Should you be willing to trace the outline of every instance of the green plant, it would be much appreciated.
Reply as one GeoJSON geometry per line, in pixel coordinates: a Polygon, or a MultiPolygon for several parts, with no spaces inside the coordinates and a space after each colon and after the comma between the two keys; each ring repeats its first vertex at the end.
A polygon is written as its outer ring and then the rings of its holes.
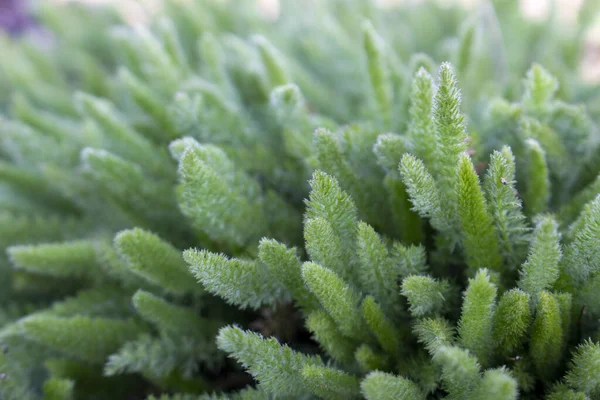
{"type": "Polygon", "coordinates": [[[28,39],[2,39],[1,50],[8,61],[1,63],[0,188],[2,265],[0,395],[8,399],[224,399],[309,398],[425,399],[597,398],[600,394],[600,253],[600,167],[597,126],[600,110],[596,88],[576,74],[594,1],[587,2],[576,33],[555,25],[557,21],[531,22],[519,15],[516,1],[499,1],[474,13],[433,3],[381,11],[368,1],[282,2],[282,16],[267,22],[250,0],[232,2],[169,2],[147,26],[133,28],[122,23],[112,10],[40,5],[36,13],[53,34],[50,52],[28,39]]]}

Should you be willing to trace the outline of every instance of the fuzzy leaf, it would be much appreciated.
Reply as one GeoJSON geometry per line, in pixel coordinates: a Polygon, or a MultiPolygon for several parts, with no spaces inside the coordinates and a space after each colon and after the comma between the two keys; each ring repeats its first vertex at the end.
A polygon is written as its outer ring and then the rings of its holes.
{"type": "Polygon", "coordinates": [[[433,358],[436,363],[442,367],[442,379],[444,387],[450,394],[450,399],[460,399],[467,398],[478,385],[480,380],[480,366],[477,361],[477,359],[466,350],[452,346],[448,347],[442,346],[433,358]]]}
{"type": "Polygon", "coordinates": [[[428,276],[409,276],[402,281],[402,293],[407,299],[410,305],[409,309],[412,314],[416,318],[432,314],[437,314],[441,312],[447,304],[448,300],[447,298],[450,293],[450,286],[448,281],[438,281],[428,276]]]}
{"type": "Polygon", "coordinates": [[[75,383],[73,380],[56,378],[50,378],[44,382],[43,389],[44,397],[43,395],[43,400],[74,400],[74,387],[75,383]]]}
{"type": "Polygon", "coordinates": [[[242,330],[236,327],[226,327],[221,329],[217,338],[217,343],[220,349],[229,353],[239,361],[260,383],[265,390],[276,395],[287,396],[295,396],[306,394],[308,390],[303,375],[303,370],[306,365],[323,366],[321,359],[315,356],[307,356],[292,350],[287,345],[281,345],[273,338],[266,339],[257,334],[242,330]]]}
{"type": "Polygon", "coordinates": [[[303,263],[302,272],[304,280],[309,288],[336,323],[343,334],[348,337],[360,340],[364,338],[366,333],[364,332],[365,323],[362,318],[359,309],[359,297],[357,293],[343,281],[331,270],[311,262],[303,263]]]}
{"type": "Polygon", "coordinates": [[[400,345],[398,338],[399,335],[397,330],[392,323],[384,314],[380,307],[371,296],[367,296],[363,301],[361,307],[363,317],[370,329],[378,340],[380,344],[389,354],[394,355],[398,352],[400,345]]]}
{"type": "Polygon", "coordinates": [[[356,362],[362,371],[366,373],[371,371],[378,370],[385,370],[389,368],[389,358],[382,354],[374,351],[369,345],[364,344],[358,347],[354,355],[356,362]]]}
{"type": "Polygon", "coordinates": [[[530,327],[532,320],[532,316],[529,304],[530,296],[526,293],[518,289],[512,289],[502,295],[498,306],[495,315],[493,334],[495,345],[502,354],[509,355],[518,350],[525,340],[528,328],[530,327]]]}
{"type": "Polygon", "coordinates": [[[330,225],[334,234],[339,238],[342,253],[340,261],[343,263],[343,273],[339,276],[346,277],[353,276],[353,272],[350,267],[351,267],[352,254],[351,250],[355,240],[355,235],[357,224],[357,213],[355,204],[352,200],[340,187],[336,179],[331,176],[319,171],[316,171],[310,183],[312,190],[306,203],[307,207],[305,218],[306,222],[317,218],[327,221],[330,225]]]}
{"type": "Polygon", "coordinates": [[[31,246],[13,246],[8,249],[8,254],[15,267],[24,270],[41,274],[60,277],[79,276],[89,276],[97,273],[98,265],[94,244],[92,241],[84,240],[51,244],[43,244],[31,246]]]}
{"type": "Polygon", "coordinates": [[[405,378],[377,371],[371,373],[365,377],[361,383],[361,391],[367,400],[414,400],[425,399],[425,396],[417,384],[405,378]]]}
{"type": "Polygon", "coordinates": [[[431,168],[435,166],[435,160],[434,156],[436,147],[436,132],[434,126],[432,110],[433,104],[433,79],[424,68],[420,68],[413,80],[411,93],[410,120],[409,129],[407,134],[410,138],[414,146],[414,152],[415,156],[423,161],[426,167],[431,168]]]}
{"type": "Polygon", "coordinates": [[[469,397],[470,399],[477,400],[484,400],[488,399],[501,400],[516,400],[519,396],[517,381],[512,377],[508,371],[502,368],[489,370],[484,373],[483,378],[479,385],[469,397]]]}
{"type": "Polygon", "coordinates": [[[413,210],[419,213],[421,217],[430,219],[432,226],[442,233],[450,229],[450,223],[443,211],[440,193],[432,176],[426,169],[422,161],[409,154],[405,154],[402,158],[399,168],[401,174],[411,201],[413,205],[413,210]]]}
{"type": "Polygon", "coordinates": [[[538,221],[534,235],[535,235],[527,261],[523,265],[520,271],[520,278],[518,285],[521,289],[535,298],[540,292],[551,288],[559,276],[559,263],[562,257],[560,245],[560,235],[558,232],[558,225],[551,217],[543,217],[538,221]]]}
{"type": "Polygon", "coordinates": [[[190,249],[183,253],[184,259],[190,266],[191,272],[207,291],[222,297],[228,302],[244,308],[257,308],[270,303],[281,294],[281,288],[274,285],[271,279],[267,279],[265,267],[257,261],[229,258],[222,254],[218,254],[203,250],[190,249]]]}
{"type": "Polygon", "coordinates": [[[377,109],[377,113],[380,117],[384,127],[390,124],[392,101],[392,90],[389,69],[387,63],[386,50],[382,38],[378,35],[370,21],[363,24],[363,44],[367,62],[367,68],[369,75],[371,88],[377,109]]]}
{"type": "Polygon", "coordinates": [[[548,71],[538,64],[534,64],[527,73],[527,78],[525,82],[525,92],[523,102],[526,106],[537,112],[545,112],[549,107],[550,103],[558,89],[558,82],[548,71]]]}
{"type": "Polygon", "coordinates": [[[253,41],[256,45],[264,67],[266,76],[270,86],[273,87],[283,85],[289,82],[289,78],[281,55],[269,41],[265,36],[253,36],[253,41]]]}
{"type": "Polygon", "coordinates": [[[358,226],[357,241],[357,251],[359,262],[359,276],[361,279],[361,286],[365,292],[371,294],[387,311],[392,310],[394,306],[398,301],[397,282],[399,274],[399,270],[398,265],[394,264],[388,255],[388,251],[386,246],[382,239],[371,226],[361,221],[358,226]]]}
{"type": "Polygon", "coordinates": [[[493,229],[493,220],[487,209],[484,197],[479,184],[479,180],[469,156],[462,154],[458,166],[458,179],[457,188],[459,209],[458,213],[462,229],[463,243],[468,265],[473,272],[481,268],[488,268],[496,271],[500,269],[502,261],[498,239],[493,229]]]}
{"type": "Polygon", "coordinates": [[[137,337],[143,330],[143,325],[133,320],[120,320],[104,318],[92,318],[84,316],[77,316],[68,318],[45,315],[35,315],[26,318],[20,322],[24,330],[25,335],[32,340],[45,345],[54,350],[95,363],[103,363],[108,355],[114,352],[124,343],[137,337]]]}
{"type": "Polygon", "coordinates": [[[489,166],[484,183],[489,209],[498,238],[505,263],[511,269],[516,268],[522,261],[529,238],[528,234],[530,230],[525,221],[525,217],[522,212],[522,205],[515,188],[515,161],[514,156],[510,148],[506,146],[500,151],[494,151],[491,156],[489,166]]]}
{"type": "Polygon", "coordinates": [[[469,284],[465,293],[461,316],[458,326],[458,331],[460,338],[460,344],[477,356],[478,361],[484,365],[489,364],[493,350],[493,345],[492,336],[497,288],[490,280],[489,273],[485,270],[480,270],[475,277],[469,280],[469,284]]]}
{"type": "Polygon", "coordinates": [[[592,397],[600,395],[600,344],[589,341],[585,341],[582,345],[578,346],[571,362],[569,371],[566,377],[566,382],[574,388],[592,397]]]}
{"type": "Polygon", "coordinates": [[[428,352],[433,356],[444,346],[451,346],[455,340],[455,331],[453,326],[445,319],[439,317],[434,319],[430,318],[420,319],[413,329],[418,341],[423,344],[428,352]]]}
{"type": "Polygon", "coordinates": [[[305,285],[302,279],[301,270],[302,264],[295,248],[288,248],[283,244],[271,239],[264,238],[260,241],[258,250],[261,262],[265,264],[270,275],[279,282],[288,290],[299,305],[308,310],[316,309],[318,306],[318,301],[305,285]]]}
{"type": "Polygon", "coordinates": [[[586,205],[582,211],[579,218],[573,223],[570,235],[573,241],[566,247],[563,265],[568,273],[579,284],[583,283],[592,274],[600,271],[600,237],[598,233],[600,230],[600,194],[594,200],[586,205]]]}
{"type": "Polygon", "coordinates": [[[195,312],[191,309],[175,305],[164,300],[146,291],[140,290],[133,296],[133,304],[140,315],[147,321],[155,325],[160,331],[171,332],[175,332],[193,337],[204,336],[208,338],[216,334],[218,321],[210,321],[202,318],[195,312]]]}
{"type": "Polygon", "coordinates": [[[180,251],[151,232],[137,228],[120,232],[115,238],[115,246],[117,251],[131,269],[150,282],[165,288],[170,292],[178,294],[191,293],[202,293],[202,287],[195,280],[193,276],[189,271],[180,251]]]}
{"type": "Polygon", "coordinates": [[[302,377],[305,384],[311,392],[320,397],[335,400],[352,399],[356,399],[360,398],[360,384],[357,378],[342,371],[322,366],[306,364],[302,370],[302,377]]]}
{"type": "Polygon", "coordinates": [[[454,190],[457,174],[456,167],[459,163],[461,154],[467,150],[465,126],[464,117],[460,112],[461,100],[461,94],[455,76],[449,63],[443,63],[439,68],[438,85],[434,98],[433,109],[434,126],[436,130],[437,154],[436,162],[432,167],[432,174],[436,178],[440,192],[447,197],[442,205],[445,215],[452,221],[451,226],[457,226],[454,221],[456,213],[460,208],[457,203],[457,196],[454,190]]]}
{"type": "Polygon", "coordinates": [[[551,377],[561,359],[563,340],[562,324],[559,305],[554,296],[547,292],[541,292],[536,315],[532,328],[530,348],[530,353],[536,368],[539,374],[544,377],[551,377]]]}
{"type": "Polygon", "coordinates": [[[529,159],[527,183],[527,189],[523,195],[525,208],[531,216],[545,211],[549,200],[550,192],[550,186],[549,173],[545,153],[539,143],[533,139],[527,139],[526,144],[529,159]]]}
{"type": "Polygon", "coordinates": [[[353,358],[355,346],[351,340],[342,336],[334,320],[324,311],[317,310],[310,313],[307,318],[306,323],[307,328],[311,331],[315,339],[327,353],[337,361],[341,363],[351,363],[353,358]]]}

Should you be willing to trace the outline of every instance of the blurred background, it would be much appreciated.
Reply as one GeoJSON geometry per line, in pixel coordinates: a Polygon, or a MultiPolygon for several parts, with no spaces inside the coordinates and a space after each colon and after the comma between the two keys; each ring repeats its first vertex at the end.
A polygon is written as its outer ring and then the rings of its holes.
{"type": "MultiPolygon", "coordinates": [[[[547,18],[554,2],[558,18],[562,24],[577,24],[577,16],[584,1],[600,2],[600,0],[520,0],[522,13],[528,18],[539,20],[547,18]]],[[[145,23],[149,16],[159,11],[160,0],[32,0],[58,3],[73,2],[85,3],[91,5],[116,5],[125,20],[132,24],[145,23]]],[[[585,80],[593,82],[600,82],[600,18],[596,17],[587,33],[586,49],[580,70],[585,80]]],[[[0,27],[13,33],[21,32],[29,26],[32,22],[25,11],[28,0],[0,0],[0,27]]],[[[375,0],[382,7],[391,7],[398,4],[415,4],[427,1],[434,1],[445,4],[459,3],[467,7],[477,7],[489,2],[491,0],[375,0]]],[[[267,18],[277,18],[279,9],[277,0],[257,0],[267,18]]]]}
{"type": "MultiPolygon", "coordinates": [[[[557,6],[560,10],[560,17],[565,20],[574,21],[583,1],[584,0],[521,0],[522,11],[531,18],[542,18],[547,15],[552,2],[556,2],[557,6]]],[[[141,18],[148,10],[155,9],[160,0],[46,0],[57,2],[82,2],[92,4],[101,4],[114,3],[119,4],[124,13],[128,14],[133,19],[141,18]]],[[[272,16],[277,14],[278,6],[278,0],[257,0],[263,7],[266,13],[272,16]]],[[[429,0],[376,0],[377,3],[383,7],[390,6],[400,3],[407,4],[420,3],[429,0]]],[[[467,6],[476,6],[488,0],[436,0],[440,3],[460,3],[467,6]]],[[[22,0],[0,0],[0,2],[5,1],[24,1],[22,0]]]]}

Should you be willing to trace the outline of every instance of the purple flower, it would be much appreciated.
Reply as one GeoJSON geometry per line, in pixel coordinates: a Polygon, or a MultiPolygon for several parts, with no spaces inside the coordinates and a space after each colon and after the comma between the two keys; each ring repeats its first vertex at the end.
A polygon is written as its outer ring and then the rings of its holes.
{"type": "Polygon", "coordinates": [[[34,21],[28,13],[27,8],[26,0],[0,0],[0,29],[7,32],[11,35],[18,35],[34,25],[34,21]]]}

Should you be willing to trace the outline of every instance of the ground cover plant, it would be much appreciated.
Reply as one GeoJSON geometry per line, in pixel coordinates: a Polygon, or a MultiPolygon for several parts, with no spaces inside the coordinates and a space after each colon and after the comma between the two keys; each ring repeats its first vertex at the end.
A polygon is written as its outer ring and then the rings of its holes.
{"type": "Polygon", "coordinates": [[[524,19],[516,1],[495,1],[474,9],[428,3],[381,10],[367,0],[283,1],[278,19],[266,19],[254,1],[166,1],[147,25],[129,26],[111,9],[41,3],[33,12],[45,35],[0,38],[0,90],[0,287],[0,399],[371,399],[600,399],[600,169],[598,123],[600,112],[598,87],[580,78],[579,65],[597,2],[585,1],[576,26],[561,25],[553,12],[543,22],[524,19]]]}

